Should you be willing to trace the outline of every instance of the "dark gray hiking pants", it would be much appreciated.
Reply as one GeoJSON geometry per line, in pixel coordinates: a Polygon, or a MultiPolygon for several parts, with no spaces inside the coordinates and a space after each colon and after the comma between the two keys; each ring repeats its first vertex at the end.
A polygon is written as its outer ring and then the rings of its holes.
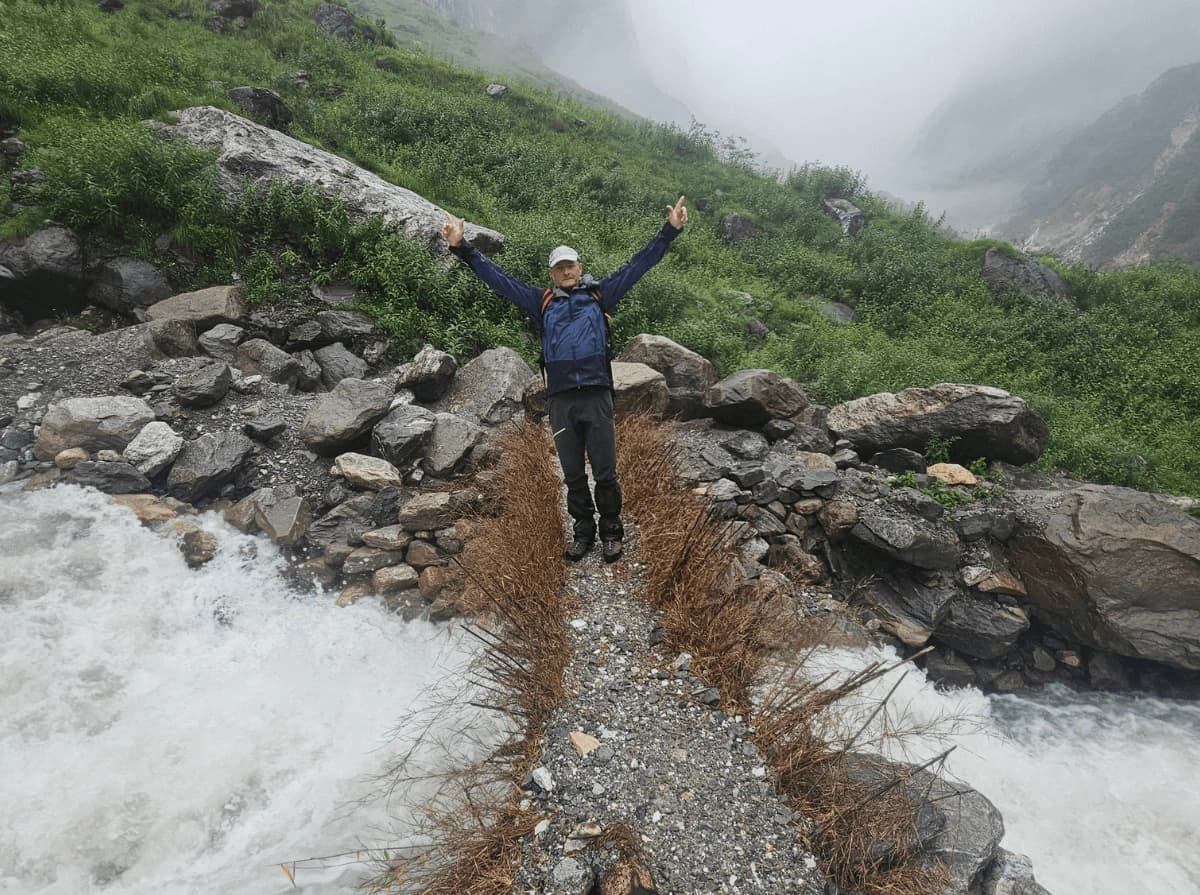
{"type": "Polygon", "coordinates": [[[574,535],[594,540],[597,531],[594,513],[599,510],[599,534],[601,538],[623,538],[624,534],[621,519],[621,494],[616,475],[616,449],[612,392],[605,386],[595,386],[561,392],[547,397],[550,424],[568,492],[568,510],[574,521],[574,535]],[[595,483],[595,503],[589,491],[584,452],[590,462],[595,483]]]}

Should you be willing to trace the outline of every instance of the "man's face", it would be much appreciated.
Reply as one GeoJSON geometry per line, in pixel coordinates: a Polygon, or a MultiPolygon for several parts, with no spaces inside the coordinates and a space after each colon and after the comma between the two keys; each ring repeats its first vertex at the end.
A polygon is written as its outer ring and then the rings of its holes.
{"type": "Polygon", "coordinates": [[[583,270],[582,264],[578,261],[563,260],[549,269],[555,287],[566,289],[570,289],[579,283],[583,270]]]}

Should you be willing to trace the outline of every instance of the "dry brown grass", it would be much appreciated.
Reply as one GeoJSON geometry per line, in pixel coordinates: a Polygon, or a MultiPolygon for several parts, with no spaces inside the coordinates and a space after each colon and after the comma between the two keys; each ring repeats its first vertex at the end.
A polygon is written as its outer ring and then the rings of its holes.
{"type": "Polygon", "coordinates": [[[890,670],[876,664],[840,682],[812,681],[793,666],[791,674],[778,675],[770,665],[780,640],[796,635],[791,618],[757,596],[756,589],[739,586],[730,566],[738,560],[728,524],[710,519],[705,502],[690,493],[676,478],[675,445],[669,429],[645,414],[629,414],[618,421],[618,465],[628,511],[638,524],[638,554],[646,566],[646,598],[660,610],[670,649],[692,653],[695,673],[721,691],[723,706],[751,718],[755,741],[776,773],[779,789],[809,823],[800,831],[806,845],[820,861],[823,872],[844,891],[875,895],[923,895],[940,890],[946,875],[943,867],[920,867],[916,846],[915,809],[898,777],[881,786],[878,780],[856,779],[849,757],[863,731],[831,741],[830,709],[890,670]],[[753,693],[769,673],[775,677],[764,698],[754,705],[753,693]]]}
{"type": "MultiPolygon", "coordinates": [[[[520,840],[531,832],[538,815],[518,808],[521,783],[540,755],[542,735],[551,711],[564,699],[564,671],[571,653],[565,624],[574,607],[564,585],[564,528],[560,506],[561,483],[553,459],[553,446],[543,426],[525,423],[512,425],[497,444],[500,460],[487,485],[486,505],[498,507],[497,514],[473,519],[474,532],[459,561],[465,584],[461,602],[477,619],[465,629],[484,646],[470,676],[471,705],[498,712],[508,725],[508,735],[486,760],[448,775],[423,808],[425,822],[419,827],[428,845],[391,857],[368,887],[371,892],[434,895],[508,895],[521,859],[520,840]]],[[[417,780],[404,756],[391,769],[393,786],[417,780]]]]}

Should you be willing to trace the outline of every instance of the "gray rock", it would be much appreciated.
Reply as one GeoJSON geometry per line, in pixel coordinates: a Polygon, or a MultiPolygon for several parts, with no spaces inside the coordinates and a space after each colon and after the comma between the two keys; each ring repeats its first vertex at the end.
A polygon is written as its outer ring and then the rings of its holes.
{"type": "Polygon", "coordinates": [[[897,474],[909,471],[924,473],[926,469],[925,458],[917,452],[906,448],[892,448],[886,450],[875,452],[868,461],[870,464],[897,474]]]}
{"type": "Polygon", "coordinates": [[[239,345],[235,354],[234,365],[243,373],[247,375],[260,374],[271,381],[291,387],[296,386],[303,372],[302,366],[295,358],[265,339],[253,339],[239,345]]]}
{"type": "MultiPolygon", "coordinates": [[[[936,521],[944,515],[945,509],[943,505],[931,497],[915,489],[906,487],[901,487],[893,490],[890,497],[897,506],[929,521],[936,521]]],[[[956,526],[961,535],[963,530],[956,526]]]]}
{"type": "Polygon", "coordinates": [[[0,241],[0,266],[7,270],[7,275],[0,278],[0,304],[17,313],[25,320],[30,322],[80,310],[84,303],[83,280],[83,254],[79,241],[71,231],[60,227],[50,227],[27,236],[0,241]]]}
{"type": "Polygon", "coordinates": [[[332,309],[318,312],[315,319],[320,329],[322,344],[329,344],[339,342],[352,344],[365,339],[377,338],[379,334],[378,328],[370,317],[364,313],[350,310],[332,309]]]}
{"type": "Polygon", "coordinates": [[[498,83],[490,83],[485,89],[486,94],[493,98],[500,98],[507,94],[508,90],[508,86],[498,83]]]}
{"type": "Polygon", "coordinates": [[[1129,677],[1119,658],[1110,654],[1096,653],[1089,658],[1087,665],[1089,679],[1093,688],[1100,690],[1124,691],[1129,689],[1130,685],[1129,677]]]}
{"type": "Polygon", "coordinates": [[[172,430],[165,422],[153,421],[146,424],[132,441],[125,447],[123,455],[126,462],[130,463],[143,475],[153,477],[170,466],[183,448],[184,439],[172,430]]]}
{"type": "Polygon", "coordinates": [[[228,392],[232,381],[232,377],[229,366],[221,361],[206,364],[193,372],[177,378],[172,387],[177,400],[182,406],[200,408],[214,405],[223,399],[228,392]]]}
{"type": "Polygon", "coordinates": [[[287,430],[287,423],[277,416],[264,416],[251,419],[243,425],[243,432],[248,436],[256,441],[265,443],[287,430]]]}
{"type": "Polygon", "coordinates": [[[146,402],[138,398],[123,396],[72,398],[50,405],[42,420],[34,450],[39,459],[50,460],[61,451],[73,447],[82,447],[90,451],[105,449],[123,450],[145,425],[155,419],[155,414],[146,402]]]}
{"type": "Polygon", "coordinates": [[[299,366],[299,374],[296,379],[295,386],[299,391],[315,391],[322,385],[322,369],[313,351],[308,349],[303,349],[294,352],[290,355],[299,366]]]}
{"type": "Polygon", "coordinates": [[[970,664],[952,652],[947,654],[936,651],[927,655],[924,668],[928,677],[940,685],[952,688],[963,688],[977,686],[977,676],[970,664]]]}
{"type": "Polygon", "coordinates": [[[823,204],[824,211],[839,222],[844,235],[851,237],[857,236],[867,221],[866,215],[861,210],[845,199],[840,198],[824,199],[823,204]]]}
{"type": "Polygon", "coordinates": [[[982,270],[984,279],[991,288],[997,290],[1017,290],[1028,294],[1046,296],[1066,300],[1070,300],[1070,290],[1066,283],[1055,271],[1027,255],[1021,254],[1011,255],[997,248],[991,248],[985,253],[982,270]]]}
{"type": "Polygon", "coordinates": [[[707,359],[663,336],[640,334],[631,339],[619,356],[620,362],[641,363],[661,373],[665,378],[668,395],[666,412],[687,419],[704,415],[704,396],[716,380],[715,368],[707,359]]]}
{"type": "Polygon", "coordinates": [[[362,534],[378,527],[373,513],[375,494],[360,494],[346,500],[311,524],[306,538],[315,545],[323,549],[328,549],[331,545],[338,544],[355,546],[362,543],[362,534]]]}
{"type": "Polygon", "coordinates": [[[307,532],[312,520],[310,505],[305,497],[288,493],[282,489],[261,489],[256,494],[254,519],[257,526],[276,543],[289,546],[297,545],[307,532]]]}
{"type": "Polygon", "coordinates": [[[101,462],[86,460],[78,463],[64,473],[61,480],[74,484],[95,488],[106,493],[115,494],[147,493],[151,487],[149,480],[140,472],[128,463],[120,461],[114,462],[101,462]]]}
{"type": "Polygon", "coordinates": [[[967,655],[982,659],[996,659],[1008,653],[1021,635],[1029,628],[1029,619],[1020,609],[1002,605],[992,598],[970,594],[964,594],[951,603],[944,617],[933,636],[936,641],[967,655]]]}
{"type": "Polygon", "coordinates": [[[1177,668],[1200,670],[1200,520],[1187,515],[1166,497],[1113,486],[1085,484],[1063,491],[1013,491],[1010,496],[1018,517],[1019,529],[1006,546],[1009,563],[1023,581],[1041,622],[1070,640],[1106,652],[1161,662],[1177,668]]]}
{"type": "Polygon", "coordinates": [[[414,496],[401,506],[398,515],[398,522],[403,529],[409,531],[426,531],[444,528],[454,523],[454,504],[452,495],[448,492],[429,492],[414,496]]]}
{"type": "MultiPolygon", "coordinates": [[[[418,195],[351,164],[344,159],[233,114],[211,107],[197,107],[181,110],[176,125],[154,124],[165,134],[217,152],[218,185],[229,200],[241,203],[246,185],[266,190],[274,181],[291,188],[311,188],[327,198],[343,200],[357,222],[379,216],[384,224],[398,227],[406,235],[430,245],[440,244],[445,211],[418,195]]],[[[477,245],[491,249],[503,247],[503,235],[468,223],[465,235],[477,245]]]]}
{"type": "Polygon", "coordinates": [[[293,118],[292,111],[282,97],[273,91],[266,88],[250,86],[240,86],[228,90],[226,95],[237,105],[249,115],[266,126],[276,130],[285,130],[293,118]]]}
{"type": "Polygon", "coordinates": [[[198,339],[198,343],[205,353],[214,358],[230,363],[234,361],[238,346],[244,340],[245,330],[238,326],[231,324],[219,324],[202,333],[198,339]]]}
{"type": "Polygon", "coordinates": [[[756,432],[748,431],[741,431],[734,436],[723,441],[720,445],[732,454],[745,460],[755,461],[762,460],[766,455],[769,448],[766,438],[756,432]]]}
{"type": "Polygon", "coordinates": [[[194,324],[183,320],[173,319],[159,319],[145,324],[148,338],[156,351],[168,357],[190,357],[200,354],[200,347],[195,333],[197,328],[194,324]]]}
{"type": "Polygon", "coordinates": [[[589,890],[592,873],[573,857],[567,856],[559,859],[555,864],[550,874],[550,879],[555,895],[585,895],[589,890]]]}
{"type": "Polygon", "coordinates": [[[23,140],[15,137],[11,137],[0,141],[0,154],[10,159],[18,157],[25,153],[27,147],[23,140]]]}
{"type": "Polygon", "coordinates": [[[516,351],[503,347],[485,351],[461,368],[442,402],[442,409],[458,413],[468,413],[485,423],[493,424],[505,421],[521,409],[524,390],[533,372],[516,351]]]}
{"type": "Polygon", "coordinates": [[[1051,895],[1048,891],[1036,882],[1031,861],[1026,856],[1009,852],[1002,848],[997,848],[995,857],[984,873],[981,884],[980,895],[1051,895]]]}
{"type": "Polygon", "coordinates": [[[735,242],[754,237],[762,233],[762,228],[754,221],[742,215],[735,213],[729,213],[720,219],[720,238],[727,242],[735,242]]]}
{"type": "Polygon", "coordinates": [[[860,453],[865,455],[901,446],[917,451],[925,450],[931,439],[953,437],[958,439],[950,449],[951,460],[968,463],[982,456],[1026,464],[1040,456],[1048,441],[1048,430],[1044,421],[1028,407],[1025,401],[1000,389],[977,385],[941,384],[926,388],[910,388],[897,393],[881,393],[840,404],[830,410],[827,426],[840,436],[849,439],[860,453]]]}
{"type": "Polygon", "coordinates": [[[452,355],[426,344],[413,358],[411,362],[402,365],[398,370],[397,389],[405,388],[411,390],[418,401],[426,402],[438,400],[449,387],[458,366],[457,362],[452,355]]]}
{"type": "Polygon", "coordinates": [[[661,373],[644,364],[614,361],[611,366],[613,376],[614,410],[619,413],[643,411],[660,418],[666,410],[668,403],[668,391],[665,378],[661,373]]]}
{"type": "Polygon", "coordinates": [[[244,317],[246,312],[241,286],[216,286],[192,292],[179,294],[151,305],[146,311],[147,319],[151,323],[170,320],[183,322],[192,326],[195,332],[202,332],[220,323],[234,322],[244,317]]]}
{"type": "Polygon", "coordinates": [[[106,263],[97,274],[89,293],[89,300],[122,313],[130,313],[139,308],[147,307],[171,296],[174,291],[166,278],[158,269],[145,260],[133,258],[119,258],[106,263]]]}
{"type": "Polygon", "coordinates": [[[367,363],[350,351],[340,341],[313,351],[321,372],[321,382],[330,390],[340,381],[347,378],[364,379],[368,369],[367,363]]]}
{"type": "Polygon", "coordinates": [[[874,547],[884,553],[908,564],[928,569],[951,568],[957,563],[961,550],[961,543],[955,533],[946,526],[929,522],[918,517],[885,512],[877,507],[871,507],[865,510],[861,519],[850,531],[851,536],[874,547]]]}
{"type": "Polygon", "coordinates": [[[300,429],[300,439],[313,450],[327,456],[334,455],[354,446],[389,410],[393,393],[392,389],[384,383],[345,378],[332,391],[317,398],[310,407],[300,429]]]}
{"type": "Polygon", "coordinates": [[[424,453],[431,441],[438,420],[434,414],[422,407],[414,405],[402,405],[391,410],[385,418],[375,425],[372,435],[372,447],[375,453],[401,468],[407,463],[424,453]]]}
{"type": "Polygon", "coordinates": [[[789,420],[777,420],[770,420],[762,426],[762,434],[771,441],[775,441],[786,438],[794,433],[797,424],[789,420]]]}
{"type": "Polygon", "coordinates": [[[705,396],[705,406],[714,418],[727,424],[739,426],[760,426],[773,418],[789,418],[801,411],[808,403],[807,397],[796,383],[769,370],[761,369],[745,369],[734,373],[711,386],[705,396]]]}
{"type": "Polygon", "coordinates": [[[320,30],[330,36],[345,40],[349,40],[361,34],[360,29],[355,25],[352,13],[345,8],[328,2],[320,2],[312,17],[320,30]]]}
{"type": "Polygon", "coordinates": [[[350,576],[367,574],[404,562],[403,552],[382,550],[377,548],[364,546],[356,549],[347,557],[342,567],[343,575],[350,576]]]}
{"type": "Polygon", "coordinates": [[[237,475],[254,450],[253,442],[240,433],[223,432],[206,434],[185,444],[170,471],[167,482],[168,493],[179,499],[190,502],[212,495],[237,475]]]}

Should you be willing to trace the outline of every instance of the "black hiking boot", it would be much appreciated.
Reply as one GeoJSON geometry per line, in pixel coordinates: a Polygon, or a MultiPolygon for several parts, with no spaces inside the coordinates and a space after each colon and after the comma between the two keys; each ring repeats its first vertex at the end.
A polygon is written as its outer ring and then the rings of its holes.
{"type": "Polygon", "coordinates": [[[592,538],[587,538],[576,536],[570,546],[565,550],[564,555],[565,559],[571,562],[576,562],[584,558],[591,549],[594,543],[592,538]]]}
{"type": "Polygon", "coordinates": [[[607,563],[615,562],[623,556],[623,543],[621,539],[615,538],[605,538],[602,542],[602,558],[607,563]]]}

